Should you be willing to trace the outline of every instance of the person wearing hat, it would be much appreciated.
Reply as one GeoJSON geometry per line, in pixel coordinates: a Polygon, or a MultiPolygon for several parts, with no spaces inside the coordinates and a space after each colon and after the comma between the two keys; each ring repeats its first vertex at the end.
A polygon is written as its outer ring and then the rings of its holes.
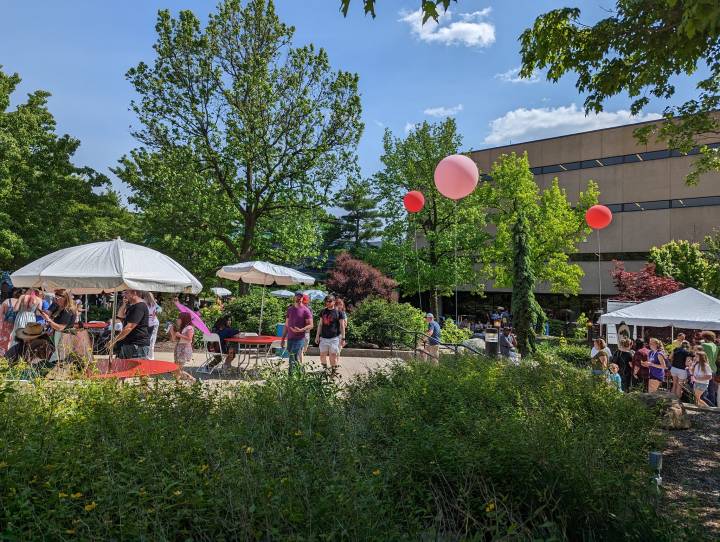
{"type": "Polygon", "coordinates": [[[437,364],[439,360],[439,351],[441,332],[441,328],[437,321],[435,321],[433,313],[427,313],[425,317],[427,325],[425,336],[425,346],[423,350],[422,355],[424,361],[430,361],[437,364]]]}
{"type": "Polygon", "coordinates": [[[42,325],[36,322],[30,322],[23,327],[17,329],[15,333],[16,343],[8,352],[6,356],[11,365],[18,361],[21,357],[30,362],[32,362],[39,358],[46,362],[51,356],[53,349],[48,337],[45,333],[42,325]]]}
{"type": "Polygon", "coordinates": [[[287,311],[285,325],[281,341],[281,348],[285,348],[285,344],[287,339],[287,349],[289,356],[289,372],[292,373],[296,365],[303,362],[303,350],[305,343],[305,334],[313,328],[313,317],[311,312],[307,306],[303,304],[303,293],[299,291],[295,293],[293,305],[289,307],[287,311]]]}

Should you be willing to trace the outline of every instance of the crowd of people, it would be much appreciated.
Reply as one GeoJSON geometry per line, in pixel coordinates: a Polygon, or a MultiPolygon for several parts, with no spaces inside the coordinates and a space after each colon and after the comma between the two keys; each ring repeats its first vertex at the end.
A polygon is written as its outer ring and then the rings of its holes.
{"type": "Polygon", "coordinates": [[[662,341],[653,337],[647,340],[637,339],[634,343],[631,339],[624,337],[620,339],[617,350],[613,353],[602,338],[594,339],[590,355],[592,374],[605,379],[620,391],[629,391],[632,387],[653,393],[663,387],[680,398],[686,393],[694,398],[697,405],[717,407],[718,374],[717,363],[720,349],[715,333],[711,331],[703,331],[690,341],[684,333],[679,333],[667,349],[662,341]]]}

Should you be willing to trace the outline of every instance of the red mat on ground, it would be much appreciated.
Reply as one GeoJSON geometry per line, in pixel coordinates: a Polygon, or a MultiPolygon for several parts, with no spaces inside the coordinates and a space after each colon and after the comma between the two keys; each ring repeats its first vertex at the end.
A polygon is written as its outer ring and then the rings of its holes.
{"type": "Polygon", "coordinates": [[[174,363],[165,361],[141,359],[114,359],[110,368],[108,368],[108,361],[104,360],[97,363],[97,371],[92,371],[87,375],[93,378],[128,378],[144,376],[150,376],[169,373],[178,370],[178,365],[174,363]]]}

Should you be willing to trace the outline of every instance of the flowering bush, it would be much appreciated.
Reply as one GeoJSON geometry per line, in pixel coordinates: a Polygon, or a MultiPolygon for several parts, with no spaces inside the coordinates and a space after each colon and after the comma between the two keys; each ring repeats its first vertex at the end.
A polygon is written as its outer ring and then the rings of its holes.
{"type": "Polygon", "coordinates": [[[625,271],[623,262],[618,261],[614,261],[615,268],[612,272],[612,276],[615,286],[618,291],[616,298],[620,300],[637,301],[644,301],[653,299],[673,293],[681,289],[683,285],[679,282],[670,277],[658,276],[655,272],[655,265],[651,263],[646,264],[640,272],[633,272],[625,271]]]}

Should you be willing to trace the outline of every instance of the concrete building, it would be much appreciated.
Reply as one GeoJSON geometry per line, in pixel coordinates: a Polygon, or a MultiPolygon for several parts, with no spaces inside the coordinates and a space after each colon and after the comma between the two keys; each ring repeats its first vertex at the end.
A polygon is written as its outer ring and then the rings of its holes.
{"type": "MultiPolygon", "coordinates": [[[[474,151],[471,155],[483,173],[489,172],[494,161],[502,154],[527,152],[536,181],[541,188],[546,188],[556,176],[573,203],[591,179],[599,185],[601,203],[607,205],[614,213],[612,224],[601,232],[601,272],[603,294],[615,293],[610,274],[613,259],[625,261],[627,270],[636,270],[642,267],[651,248],[676,239],[702,242],[704,237],[720,226],[720,173],[704,174],[698,186],[687,186],[684,179],[696,157],[669,150],[662,143],[652,142],[644,145],[637,142],[632,133],[640,124],[634,124],[474,151]]],[[[572,258],[581,265],[586,274],[582,282],[582,294],[597,296],[599,288],[597,254],[597,242],[594,235],[579,247],[580,252],[572,258]]],[[[488,284],[487,293],[501,291],[488,284]]],[[[550,291],[541,286],[537,292],[542,293],[550,291]]],[[[720,147],[720,136],[712,146],[720,147]]]]}

